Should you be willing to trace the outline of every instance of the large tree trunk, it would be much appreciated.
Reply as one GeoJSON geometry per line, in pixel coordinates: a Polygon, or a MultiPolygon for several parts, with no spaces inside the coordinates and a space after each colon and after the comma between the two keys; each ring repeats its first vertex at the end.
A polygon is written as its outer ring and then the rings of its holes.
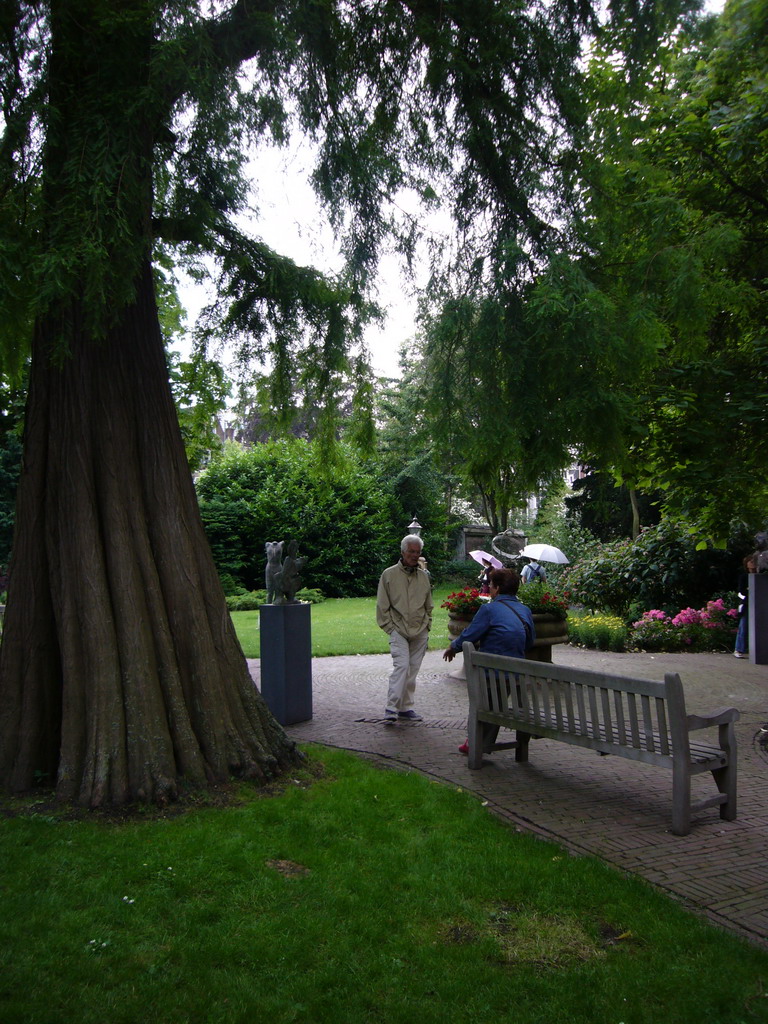
{"type": "Polygon", "coordinates": [[[629,494],[632,516],[632,539],[636,540],[640,533],[640,518],[638,498],[636,489],[631,486],[628,490],[629,494]]]}
{"type": "Polygon", "coordinates": [[[50,318],[40,322],[35,340],[27,414],[24,462],[17,506],[17,527],[0,662],[0,781],[14,790],[26,790],[37,781],[55,782],[58,797],[90,806],[136,800],[164,801],[176,797],[180,783],[196,786],[226,780],[232,775],[263,778],[279,773],[299,758],[297,750],[270,714],[253,683],[237,641],[203,530],[168,383],[149,264],[144,263],[135,300],[105,340],[94,341],[75,325],[71,356],[58,366],[49,360],[58,325],[50,318]]]}

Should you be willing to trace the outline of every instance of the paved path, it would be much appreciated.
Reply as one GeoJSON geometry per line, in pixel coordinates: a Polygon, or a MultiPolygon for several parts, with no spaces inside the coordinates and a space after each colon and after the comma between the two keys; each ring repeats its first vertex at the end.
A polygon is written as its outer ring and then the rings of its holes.
{"type": "MultiPolygon", "coordinates": [[[[383,716],[390,660],[388,655],[333,657],[313,660],[313,720],[290,727],[288,731],[299,742],[314,742],[339,747],[407,766],[475,793],[497,814],[519,829],[557,842],[573,852],[592,855],[643,878],[719,924],[768,949],[768,746],[758,728],[768,720],[768,668],[725,654],[615,654],[581,650],[565,645],[554,648],[555,663],[643,678],[663,678],[664,671],[678,671],[683,681],[688,712],[707,712],[733,705],[742,713],[736,727],[739,764],[738,821],[722,822],[713,807],[697,814],[687,837],[671,834],[671,772],[620,758],[600,758],[590,750],[541,739],[531,746],[531,762],[517,765],[512,752],[499,752],[488,758],[482,771],[471,772],[457,748],[466,736],[467,695],[465,683],[448,675],[459,663],[445,664],[439,651],[427,652],[417,684],[416,701],[424,722],[384,725],[383,716]]],[[[709,774],[694,778],[694,792],[712,793],[713,782],[709,774]]],[[[259,662],[250,662],[255,680],[259,679],[259,662]]]]}

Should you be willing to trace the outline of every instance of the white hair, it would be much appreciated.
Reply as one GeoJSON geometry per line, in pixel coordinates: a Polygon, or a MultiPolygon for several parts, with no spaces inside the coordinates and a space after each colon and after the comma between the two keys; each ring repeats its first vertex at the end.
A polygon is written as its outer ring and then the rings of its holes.
{"type": "Polygon", "coordinates": [[[407,547],[412,544],[418,544],[420,552],[423,549],[424,543],[421,537],[415,534],[409,534],[402,539],[400,547],[401,549],[401,553],[404,553],[407,547]]]}

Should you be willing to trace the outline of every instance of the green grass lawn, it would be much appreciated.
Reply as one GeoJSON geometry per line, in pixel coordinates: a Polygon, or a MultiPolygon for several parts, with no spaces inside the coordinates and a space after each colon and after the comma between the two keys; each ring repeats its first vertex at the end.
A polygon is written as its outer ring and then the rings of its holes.
{"type": "MultiPolygon", "coordinates": [[[[315,657],[336,655],[385,653],[389,651],[388,638],[376,624],[375,597],[364,598],[330,599],[311,607],[312,653],[315,657]]],[[[232,619],[242,647],[248,658],[259,658],[259,610],[244,612],[232,612],[232,619]]],[[[429,647],[434,650],[446,647],[449,641],[447,612],[439,605],[455,587],[443,587],[434,589],[433,596],[435,607],[429,647]]]]}
{"type": "Polygon", "coordinates": [[[768,1021],[768,954],[696,918],[640,881],[514,830],[492,817],[475,797],[416,775],[379,769],[343,751],[314,750],[326,768],[322,778],[298,772],[280,794],[261,794],[239,787],[236,805],[192,809],[181,815],[110,822],[90,814],[71,819],[47,808],[16,804],[16,816],[0,818],[0,882],[2,890],[0,1017],[4,1024],[282,1024],[439,1024],[456,1019],[489,1024],[742,1024],[768,1021]]]}

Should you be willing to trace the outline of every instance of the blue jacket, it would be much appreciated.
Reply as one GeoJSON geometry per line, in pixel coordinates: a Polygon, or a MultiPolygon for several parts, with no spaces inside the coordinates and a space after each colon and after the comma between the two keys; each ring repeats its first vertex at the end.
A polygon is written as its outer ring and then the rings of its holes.
{"type": "Polygon", "coordinates": [[[464,642],[470,642],[486,653],[493,653],[522,658],[535,639],[535,630],[532,613],[529,608],[512,595],[498,595],[495,599],[480,607],[471,623],[449,646],[460,653],[464,642]],[[521,617],[527,622],[530,628],[530,639],[528,639],[521,617]]]}

